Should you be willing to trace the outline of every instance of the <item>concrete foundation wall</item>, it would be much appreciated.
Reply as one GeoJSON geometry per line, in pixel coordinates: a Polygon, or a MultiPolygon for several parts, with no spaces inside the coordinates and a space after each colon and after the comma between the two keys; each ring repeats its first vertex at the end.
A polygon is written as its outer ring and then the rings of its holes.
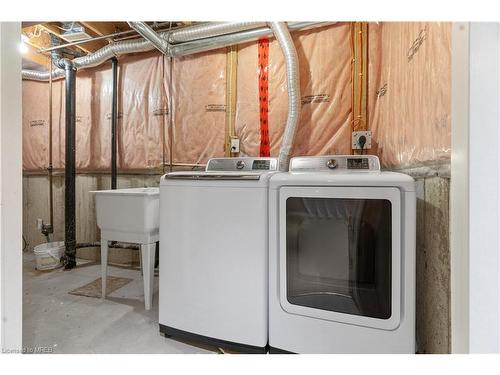
{"type": "MultiPolygon", "coordinates": [[[[446,177],[419,177],[414,174],[417,181],[417,296],[417,345],[419,353],[450,353],[450,263],[449,240],[449,197],[450,179],[446,177]]],[[[28,244],[28,251],[32,251],[33,246],[45,242],[44,238],[35,225],[37,218],[43,218],[47,223],[49,218],[48,206],[48,185],[46,176],[24,176],[23,181],[23,234],[28,244]]],[[[77,242],[88,242],[100,240],[99,230],[96,224],[94,200],[89,191],[106,189],[110,188],[110,177],[106,175],[78,175],[76,183],[77,195],[76,199],[77,235],[77,242]]],[[[64,176],[54,177],[54,223],[55,227],[54,240],[64,240],[64,176]]],[[[161,175],[126,175],[118,177],[118,188],[158,186],[161,175]]],[[[120,264],[139,264],[138,251],[122,249],[110,249],[109,262],[120,264]]],[[[77,250],[78,257],[99,261],[99,252],[97,248],[77,250]]]]}
{"type": "Polygon", "coordinates": [[[449,229],[449,199],[450,179],[446,177],[426,177],[417,179],[417,221],[416,244],[416,319],[417,349],[419,353],[450,353],[451,347],[451,340],[450,331],[451,327],[450,312],[450,252],[449,229]]]}

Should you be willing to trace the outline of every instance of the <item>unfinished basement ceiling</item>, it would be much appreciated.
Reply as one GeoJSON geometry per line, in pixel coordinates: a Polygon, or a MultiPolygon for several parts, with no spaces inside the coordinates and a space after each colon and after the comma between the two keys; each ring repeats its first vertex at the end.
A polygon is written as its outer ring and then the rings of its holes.
{"type": "MultiPolygon", "coordinates": [[[[57,45],[69,45],[61,49],[64,56],[70,59],[92,53],[111,43],[131,39],[141,38],[135,30],[131,29],[127,22],[101,22],[79,21],[67,21],[63,22],[47,22],[43,23],[29,22],[22,23],[22,40],[24,44],[23,63],[23,69],[37,70],[39,71],[46,70],[50,62],[50,52],[46,50],[57,45]]],[[[156,30],[165,30],[183,25],[188,25],[193,24],[190,22],[156,21],[146,23],[156,30]]]]}

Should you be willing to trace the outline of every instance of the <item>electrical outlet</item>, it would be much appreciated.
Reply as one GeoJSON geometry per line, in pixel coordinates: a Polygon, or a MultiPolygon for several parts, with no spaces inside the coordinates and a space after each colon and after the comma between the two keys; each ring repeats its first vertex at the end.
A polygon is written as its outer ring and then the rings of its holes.
{"type": "Polygon", "coordinates": [[[233,153],[239,153],[240,151],[240,142],[239,138],[236,137],[232,137],[231,140],[231,147],[230,152],[233,153]]]}
{"type": "Polygon", "coordinates": [[[38,230],[41,230],[43,226],[43,219],[39,218],[37,220],[37,226],[38,230]]]}
{"type": "Polygon", "coordinates": [[[371,147],[371,131],[356,131],[352,132],[352,149],[355,150],[359,150],[363,148],[364,150],[372,148],[371,147]],[[359,140],[361,136],[364,136],[366,139],[365,143],[363,147],[361,147],[359,140]]]}

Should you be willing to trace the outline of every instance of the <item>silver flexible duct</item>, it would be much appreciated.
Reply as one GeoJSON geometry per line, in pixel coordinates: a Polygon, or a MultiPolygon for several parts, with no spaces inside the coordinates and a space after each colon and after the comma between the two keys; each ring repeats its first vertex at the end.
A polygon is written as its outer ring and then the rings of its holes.
{"type": "MultiPolygon", "coordinates": [[[[127,41],[112,43],[102,48],[91,54],[73,59],[72,61],[76,69],[96,67],[113,57],[123,54],[144,52],[152,50],[154,47],[151,42],[141,39],[142,40],[127,41]]],[[[49,78],[49,72],[43,72],[26,70],[22,70],[22,78],[27,79],[41,81],[47,81],[49,78]]],[[[61,78],[64,77],[64,70],[57,68],[53,70],[53,79],[61,78]]]]}
{"type": "Polygon", "coordinates": [[[300,94],[299,66],[297,53],[287,26],[286,22],[270,22],[269,24],[280,46],[283,53],[286,65],[287,86],[288,98],[288,109],[287,120],[284,132],[281,146],[278,158],[279,168],[280,171],[288,171],[289,156],[292,148],[297,126],[300,116],[301,105],[300,94]]]}
{"type": "MultiPolygon", "coordinates": [[[[183,43],[176,45],[172,45],[170,51],[173,56],[184,56],[207,51],[230,46],[236,44],[258,40],[260,37],[273,37],[273,31],[268,27],[259,27],[261,28],[243,31],[236,33],[218,36],[207,39],[201,39],[183,43]]],[[[290,22],[288,26],[290,30],[304,30],[312,28],[322,27],[335,24],[332,22],[290,22]]]]}
{"type": "Polygon", "coordinates": [[[137,31],[144,39],[150,41],[154,46],[156,48],[161,52],[168,55],[169,53],[169,47],[170,49],[169,43],[144,22],[128,22],[129,26],[133,29],[137,31]]]}
{"type": "MultiPolygon", "coordinates": [[[[202,36],[203,39],[183,43],[171,46],[170,51],[171,56],[182,56],[216,49],[248,41],[255,40],[263,36],[272,36],[273,32],[269,27],[263,27],[252,30],[247,30],[253,23],[253,27],[260,25],[260,23],[242,22],[237,23],[221,23],[213,24],[215,26],[207,31],[207,36],[216,33],[220,33],[222,29],[226,30],[237,30],[236,25],[244,30],[243,31],[231,34],[212,37],[208,37],[200,33],[200,28],[202,25],[185,28],[171,32],[169,36],[175,36],[181,38],[188,38],[194,35],[202,36]],[[189,35],[179,34],[182,31],[189,35]]],[[[108,45],[89,55],[73,59],[74,66],[78,69],[88,68],[97,66],[108,60],[112,57],[124,54],[144,52],[153,50],[156,47],[148,40],[141,39],[136,40],[117,42],[108,45]]],[[[45,72],[26,70],[22,70],[22,79],[42,81],[48,81],[49,77],[49,72],[45,72]]],[[[296,22],[288,24],[291,30],[307,29],[315,27],[322,27],[333,23],[296,22]]],[[[53,69],[53,79],[64,78],[64,69],[53,69]]],[[[156,35],[167,43],[168,33],[164,32],[156,35]]],[[[208,26],[204,26],[206,30],[208,26]]]]}
{"type": "Polygon", "coordinates": [[[150,41],[140,39],[142,40],[126,41],[109,44],[93,53],[73,60],[74,64],[76,68],[88,68],[100,65],[101,64],[113,57],[129,53],[136,53],[149,51],[154,48],[150,41]]]}
{"type": "Polygon", "coordinates": [[[199,39],[212,37],[261,27],[267,24],[263,22],[208,22],[202,24],[186,27],[172,32],[167,41],[172,44],[185,42],[199,39]]]}
{"type": "MultiPolygon", "coordinates": [[[[49,79],[49,72],[43,72],[32,70],[22,70],[22,79],[40,81],[48,81],[49,79]]],[[[53,69],[53,79],[62,78],[64,77],[64,70],[60,69],[53,69]]]]}

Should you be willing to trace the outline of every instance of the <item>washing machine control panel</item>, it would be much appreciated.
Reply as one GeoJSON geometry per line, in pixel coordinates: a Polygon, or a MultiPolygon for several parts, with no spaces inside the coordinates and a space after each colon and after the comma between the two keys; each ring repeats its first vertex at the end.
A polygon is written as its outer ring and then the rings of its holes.
{"type": "Polygon", "coordinates": [[[252,164],[252,170],[270,170],[271,165],[271,161],[269,160],[254,160],[252,164]]]}
{"type": "Polygon", "coordinates": [[[216,158],[210,159],[206,167],[206,171],[215,171],[219,172],[232,171],[242,171],[246,172],[251,171],[255,172],[272,171],[276,171],[277,169],[278,163],[276,158],[265,158],[267,157],[259,158],[246,157],[242,158],[216,158]]]}
{"type": "Polygon", "coordinates": [[[350,157],[351,158],[347,158],[347,169],[359,169],[366,170],[370,169],[369,162],[370,161],[366,158],[350,157]]]}
{"type": "Polygon", "coordinates": [[[289,171],[315,171],[313,172],[322,171],[350,171],[380,171],[380,166],[378,157],[370,155],[340,155],[342,156],[334,155],[329,156],[307,157],[296,157],[291,159],[289,171]]]}

